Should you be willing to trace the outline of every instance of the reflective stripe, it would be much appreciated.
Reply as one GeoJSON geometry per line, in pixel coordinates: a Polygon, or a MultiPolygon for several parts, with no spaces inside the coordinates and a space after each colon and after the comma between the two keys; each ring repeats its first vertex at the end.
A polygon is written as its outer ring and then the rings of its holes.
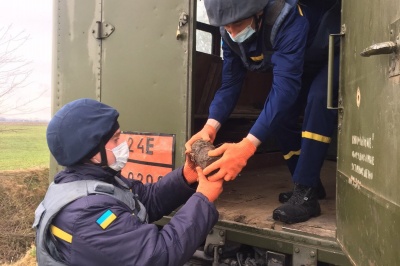
{"type": "Polygon", "coordinates": [[[302,137],[318,141],[320,142],[329,143],[331,142],[331,138],[329,137],[328,137],[314,133],[309,132],[307,131],[303,131],[302,133],[302,137]]]}
{"type": "Polygon", "coordinates": [[[53,225],[51,225],[50,228],[52,234],[57,237],[69,243],[72,243],[72,235],[68,233],[53,225]]]}
{"type": "Polygon", "coordinates": [[[301,8],[300,5],[297,5],[299,12],[300,15],[303,16],[303,13],[301,8]]]}
{"type": "Polygon", "coordinates": [[[284,155],[284,159],[287,160],[288,160],[294,155],[300,155],[301,151],[302,150],[297,150],[299,151],[290,151],[288,154],[284,155]]]}
{"type": "Polygon", "coordinates": [[[249,57],[254,61],[261,61],[265,58],[264,57],[262,53],[260,56],[253,57],[249,57]]]}

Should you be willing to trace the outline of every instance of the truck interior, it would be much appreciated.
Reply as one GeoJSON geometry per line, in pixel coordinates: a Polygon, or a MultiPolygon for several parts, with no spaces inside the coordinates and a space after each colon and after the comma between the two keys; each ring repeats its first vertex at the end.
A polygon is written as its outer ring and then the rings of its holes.
{"type": "MultiPolygon", "coordinates": [[[[321,172],[321,180],[325,188],[327,195],[325,199],[319,200],[321,207],[321,215],[306,222],[290,225],[272,220],[272,211],[282,204],[278,201],[278,193],[291,191],[293,187],[291,176],[276,141],[271,137],[259,147],[242,172],[235,180],[224,184],[224,191],[216,203],[218,209],[220,213],[220,220],[260,228],[264,228],[297,233],[313,237],[324,238],[334,241],[336,236],[336,210],[335,206],[336,190],[336,138],[334,137],[329,149],[327,157],[321,172]]],[[[200,16],[199,11],[196,26],[196,50],[194,58],[193,75],[193,109],[192,134],[198,132],[204,125],[208,116],[208,108],[216,91],[220,85],[223,59],[221,53],[221,40],[219,29],[210,25],[200,16]]],[[[245,137],[262,109],[269,92],[272,80],[272,73],[256,73],[248,72],[243,85],[240,98],[228,121],[224,123],[217,135],[214,145],[217,146],[226,142],[238,142],[245,137]]],[[[198,9],[205,8],[200,1],[198,9]]]]}

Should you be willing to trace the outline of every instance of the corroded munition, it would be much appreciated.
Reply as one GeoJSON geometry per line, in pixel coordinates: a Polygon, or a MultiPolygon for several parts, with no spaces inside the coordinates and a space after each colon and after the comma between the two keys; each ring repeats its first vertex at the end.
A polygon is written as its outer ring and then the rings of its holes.
{"type": "Polygon", "coordinates": [[[221,157],[209,157],[208,155],[208,151],[216,148],[209,142],[200,139],[200,140],[195,141],[192,145],[192,150],[190,154],[191,160],[196,163],[195,164],[199,166],[203,169],[221,157]]]}

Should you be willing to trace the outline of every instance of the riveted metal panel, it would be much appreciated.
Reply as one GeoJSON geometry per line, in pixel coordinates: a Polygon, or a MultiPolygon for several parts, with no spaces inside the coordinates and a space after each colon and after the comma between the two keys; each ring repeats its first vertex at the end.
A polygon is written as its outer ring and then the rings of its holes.
{"type": "MultiPolygon", "coordinates": [[[[190,1],[157,1],[153,0],[141,1],[103,0],[103,20],[111,23],[116,28],[111,36],[103,40],[101,101],[117,107],[121,114],[119,121],[123,130],[130,131],[176,134],[176,157],[177,165],[182,161],[187,132],[189,80],[190,76],[188,59],[192,51],[190,47],[191,32],[188,28],[194,23],[188,23],[180,28],[182,37],[178,39],[176,35],[178,27],[178,23],[182,13],[191,14],[190,7],[190,1]]],[[[194,17],[189,15],[191,21],[194,17]]]]}
{"type": "Polygon", "coordinates": [[[98,84],[100,69],[100,52],[101,42],[93,38],[92,34],[92,30],[96,25],[96,21],[101,20],[101,2],[93,0],[81,1],[72,0],[66,1],[54,1],[54,18],[53,59],[53,113],[66,103],[77,98],[85,97],[99,99],[98,84]]]}
{"type": "MultiPolygon", "coordinates": [[[[87,98],[100,99],[101,47],[101,41],[93,38],[92,31],[96,25],[96,21],[101,20],[101,0],[87,0],[83,1],[71,0],[55,0],[53,4],[53,49],[52,72],[52,115],[65,104],[75,99],[82,98],[87,98]]],[[[60,168],[52,157],[50,164],[50,180],[60,168]]]]}
{"type": "Polygon", "coordinates": [[[400,165],[398,161],[400,157],[400,77],[391,75],[392,60],[393,54],[376,55],[369,57],[360,57],[360,52],[373,44],[390,41],[396,33],[390,32],[393,27],[393,23],[400,19],[400,10],[398,0],[369,1],[367,5],[364,0],[342,1],[342,23],[345,27],[346,31],[342,41],[340,95],[342,99],[339,118],[338,157],[337,206],[337,236],[339,243],[355,265],[396,265],[400,260],[397,246],[400,235],[400,165]]]}

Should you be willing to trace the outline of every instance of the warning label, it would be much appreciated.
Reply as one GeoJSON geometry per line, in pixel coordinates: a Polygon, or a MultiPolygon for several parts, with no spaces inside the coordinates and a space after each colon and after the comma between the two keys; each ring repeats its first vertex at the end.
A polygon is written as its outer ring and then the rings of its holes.
{"type": "Polygon", "coordinates": [[[122,175],[127,178],[138,180],[144,183],[151,183],[156,182],[168,173],[174,169],[175,147],[175,134],[150,133],[130,132],[122,132],[121,137],[127,140],[130,152],[128,162],[122,170],[122,175]]]}

